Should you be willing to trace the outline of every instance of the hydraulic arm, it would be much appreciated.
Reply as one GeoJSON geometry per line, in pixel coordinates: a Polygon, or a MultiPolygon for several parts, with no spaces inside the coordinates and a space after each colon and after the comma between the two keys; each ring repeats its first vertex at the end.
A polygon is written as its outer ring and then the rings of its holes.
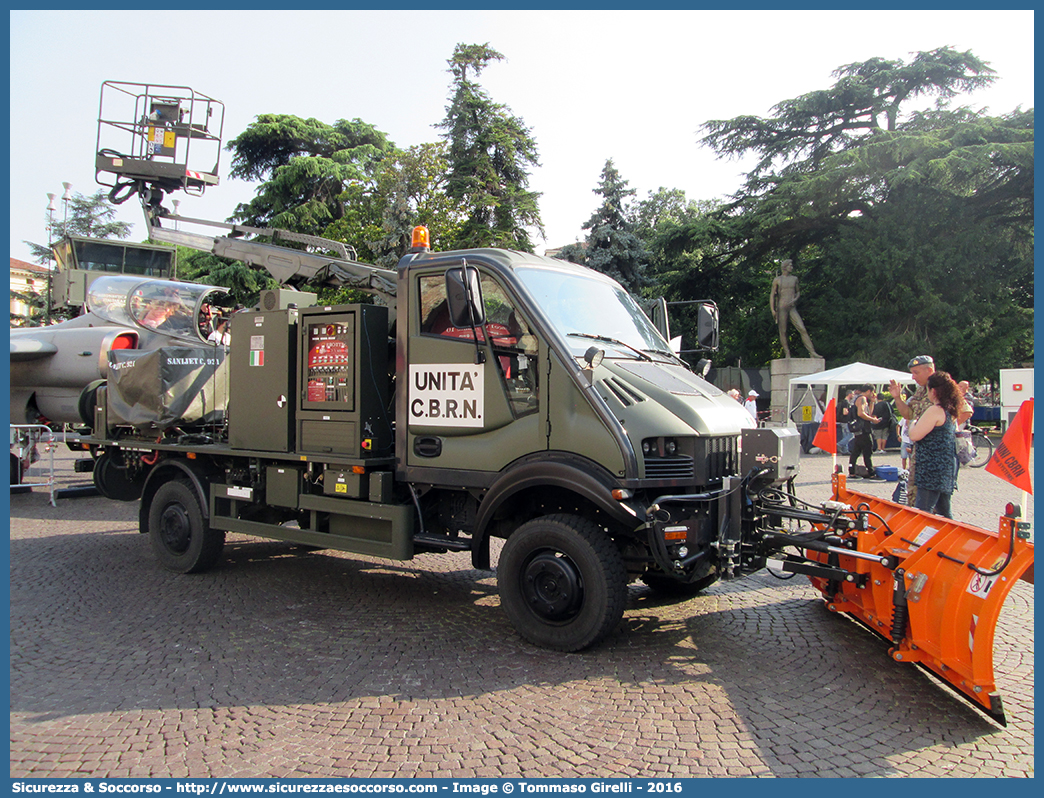
{"type": "Polygon", "coordinates": [[[351,256],[355,252],[339,242],[277,229],[263,229],[174,216],[153,201],[153,192],[146,188],[141,195],[150,240],[183,246],[265,268],[280,284],[355,288],[380,296],[394,317],[396,286],[396,273],[356,261],[351,256]],[[229,232],[225,235],[210,236],[162,227],[164,218],[186,223],[224,228],[229,232]],[[322,252],[311,252],[278,244],[248,240],[243,236],[264,236],[276,241],[284,241],[309,246],[322,252]]]}

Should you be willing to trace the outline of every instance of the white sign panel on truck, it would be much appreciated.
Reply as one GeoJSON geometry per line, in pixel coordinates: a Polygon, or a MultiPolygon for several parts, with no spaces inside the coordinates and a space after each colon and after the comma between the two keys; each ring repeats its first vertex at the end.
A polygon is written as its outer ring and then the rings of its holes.
{"type": "Polygon", "coordinates": [[[484,373],[481,367],[458,363],[409,365],[409,421],[411,425],[450,427],[482,428],[484,413],[484,373]]]}

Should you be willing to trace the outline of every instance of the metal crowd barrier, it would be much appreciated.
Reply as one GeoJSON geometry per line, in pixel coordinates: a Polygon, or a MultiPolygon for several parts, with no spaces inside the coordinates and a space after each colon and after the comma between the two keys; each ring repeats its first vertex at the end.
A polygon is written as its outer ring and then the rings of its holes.
{"type": "Polygon", "coordinates": [[[12,493],[29,491],[35,488],[48,488],[50,505],[56,506],[55,495],[55,476],[54,459],[55,439],[53,431],[45,425],[10,425],[10,485],[12,493]]]}

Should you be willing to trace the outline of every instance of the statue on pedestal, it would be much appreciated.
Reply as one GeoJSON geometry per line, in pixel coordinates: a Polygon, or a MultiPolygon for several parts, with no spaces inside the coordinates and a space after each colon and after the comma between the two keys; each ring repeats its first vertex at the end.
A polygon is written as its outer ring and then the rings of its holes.
{"type": "Polygon", "coordinates": [[[785,358],[790,359],[790,353],[787,337],[788,322],[793,322],[810,357],[817,358],[821,357],[815,350],[801,318],[796,309],[796,304],[800,294],[798,278],[792,274],[793,264],[788,258],[781,263],[782,274],[773,279],[770,294],[770,308],[778,326],[780,339],[785,358]]]}

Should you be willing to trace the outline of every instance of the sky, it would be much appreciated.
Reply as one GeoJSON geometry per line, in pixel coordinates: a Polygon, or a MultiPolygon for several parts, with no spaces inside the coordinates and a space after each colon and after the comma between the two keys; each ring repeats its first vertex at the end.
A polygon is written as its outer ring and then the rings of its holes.
{"type": "MultiPolygon", "coordinates": [[[[438,140],[451,87],[446,63],[457,43],[487,43],[506,57],[484,70],[479,80],[494,100],[504,104],[529,127],[538,145],[541,166],[531,171],[530,188],[538,192],[547,240],[535,239],[536,252],[584,239],[583,225],[600,203],[594,190],[608,158],[640,199],[661,187],[683,189],[689,199],[719,199],[739,189],[747,162],[723,159],[699,143],[701,127],[707,120],[769,114],[774,103],[832,85],[836,67],[874,57],[908,60],[913,52],[946,46],[972,51],[999,73],[995,86],[957,101],[999,115],[1034,105],[1033,11],[856,10],[850,11],[553,11],[42,11],[10,11],[10,237],[11,257],[32,261],[24,241],[47,242],[47,192],[63,195],[63,181],[87,196],[100,188],[93,173],[101,86],[104,80],[186,86],[225,103],[224,141],[236,137],[261,113],[282,113],[327,122],[358,118],[382,130],[400,148],[438,140]]],[[[198,198],[181,194],[180,215],[222,221],[253,195],[254,185],[228,178],[230,152],[221,155],[220,183],[198,198]]],[[[146,236],[140,207],[134,198],[120,207],[118,218],[134,224],[133,241],[146,236]]]]}

